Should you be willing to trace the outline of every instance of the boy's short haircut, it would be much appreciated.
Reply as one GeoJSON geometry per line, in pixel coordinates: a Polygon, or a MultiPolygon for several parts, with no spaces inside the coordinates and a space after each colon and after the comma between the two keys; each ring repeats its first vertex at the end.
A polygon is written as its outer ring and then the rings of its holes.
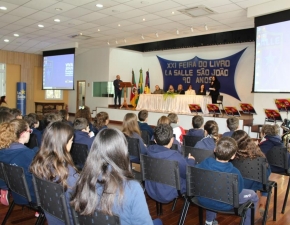
{"type": "Polygon", "coordinates": [[[177,114],[173,113],[169,113],[171,114],[168,114],[168,117],[171,121],[171,123],[177,123],[178,122],[178,118],[177,114]]]}
{"type": "Polygon", "coordinates": [[[138,117],[139,121],[143,121],[142,122],[146,120],[148,117],[148,111],[146,110],[142,110],[138,113],[138,117]]]}
{"type": "Polygon", "coordinates": [[[74,128],[75,130],[79,130],[80,131],[87,128],[89,125],[89,124],[86,118],[77,118],[76,120],[75,118],[74,124],[73,122],[74,128]]]}
{"type": "Polygon", "coordinates": [[[34,124],[37,123],[37,120],[36,123],[34,118],[34,117],[27,115],[26,114],[23,118],[28,124],[30,128],[34,128],[34,124]]]}
{"type": "Polygon", "coordinates": [[[16,108],[12,108],[11,110],[10,108],[10,112],[14,117],[15,119],[17,116],[21,116],[22,114],[20,110],[16,108]]]}
{"type": "Polygon", "coordinates": [[[171,126],[167,124],[159,124],[159,125],[155,127],[154,132],[154,137],[157,144],[158,145],[164,146],[169,144],[171,139],[173,136],[173,130],[171,126]]]}
{"type": "Polygon", "coordinates": [[[202,116],[198,115],[197,115],[193,117],[192,120],[192,124],[193,128],[199,128],[203,125],[204,121],[204,118],[202,116]]]}
{"type": "Polygon", "coordinates": [[[236,117],[231,117],[227,119],[227,127],[228,127],[230,131],[234,131],[238,129],[239,125],[239,119],[236,117]]]}
{"type": "Polygon", "coordinates": [[[216,158],[220,160],[229,161],[236,152],[237,152],[238,148],[237,143],[233,138],[229,137],[222,137],[217,143],[216,149],[215,150],[215,154],[216,158]]]}

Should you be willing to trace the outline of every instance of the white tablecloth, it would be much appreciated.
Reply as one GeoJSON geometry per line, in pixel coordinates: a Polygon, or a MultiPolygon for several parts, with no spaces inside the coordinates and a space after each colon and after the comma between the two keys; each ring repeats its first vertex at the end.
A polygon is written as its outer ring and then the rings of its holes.
{"type": "Polygon", "coordinates": [[[211,97],[209,96],[195,95],[180,95],[168,96],[165,100],[163,95],[161,94],[141,94],[136,109],[139,110],[145,109],[149,111],[166,112],[173,112],[179,114],[187,113],[185,114],[191,113],[188,104],[200,104],[204,114],[208,114],[208,111],[206,106],[207,104],[211,104],[211,97]]]}

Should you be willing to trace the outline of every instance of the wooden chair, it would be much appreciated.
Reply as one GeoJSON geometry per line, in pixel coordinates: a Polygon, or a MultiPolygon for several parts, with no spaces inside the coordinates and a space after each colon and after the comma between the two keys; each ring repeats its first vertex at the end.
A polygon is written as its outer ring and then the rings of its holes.
{"type": "MultiPolygon", "coordinates": [[[[152,181],[158,183],[164,184],[172,187],[175,188],[178,194],[176,198],[171,200],[175,200],[173,205],[172,210],[174,210],[178,195],[180,195],[180,183],[179,166],[177,161],[171,161],[169,160],[152,158],[152,157],[141,154],[141,158],[140,160],[142,172],[142,177],[143,181],[152,181]]],[[[162,203],[159,202],[155,200],[156,201],[156,205],[157,213],[158,216],[162,214],[162,203]]]]}
{"type": "Polygon", "coordinates": [[[267,216],[270,202],[271,198],[272,190],[274,187],[274,199],[273,216],[273,220],[276,221],[277,198],[277,183],[274,181],[268,181],[267,178],[267,166],[268,162],[267,162],[266,158],[259,157],[257,158],[252,159],[240,160],[236,159],[232,161],[233,165],[240,171],[244,179],[245,178],[251,180],[256,181],[263,184],[263,188],[259,191],[267,192],[268,194],[265,210],[265,212],[263,218],[263,223],[261,224],[265,225],[267,221],[267,216]]]}
{"type": "Polygon", "coordinates": [[[281,168],[285,171],[280,173],[274,172],[271,173],[276,173],[281,175],[288,176],[288,183],[287,187],[283,204],[281,213],[283,214],[285,211],[286,206],[288,198],[290,187],[290,170],[288,166],[288,154],[289,154],[286,147],[275,146],[267,152],[266,156],[268,163],[272,166],[280,167],[281,168]]]}
{"type": "Polygon", "coordinates": [[[181,151],[184,156],[184,157],[188,157],[189,152],[195,159],[196,164],[198,164],[202,162],[204,160],[209,157],[215,157],[214,152],[215,151],[210,150],[206,150],[192,147],[188,146],[182,146],[181,149],[181,151]]]}
{"type": "Polygon", "coordinates": [[[88,154],[88,149],[87,145],[84,144],[74,143],[73,142],[72,147],[70,153],[72,157],[74,163],[77,168],[77,169],[81,171],[86,161],[88,154]]]}
{"type": "Polygon", "coordinates": [[[187,191],[186,198],[181,215],[180,214],[179,225],[183,225],[186,217],[190,202],[199,207],[199,224],[204,225],[203,220],[203,209],[209,210],[218,213],[232,214],[242,217],[240,224],[241,225],[243,224],[247,210],[251,209],[251,225],[254,225],[254,217],[255,211],[254,204],[249,201],[241,205],[239,204],[238,179],[238,175],[234,174],[207,170],[195,167],[187,166],[187,191]],[[220,211],[206,207],[200,204],[197,197],[204,197],[213,200],[225,203],[233,206],[233,210],[225,211],[220,211]]]}
{"type": "Polygon", "coordinates": [[[68,210],[68,206],[63,186],[59,185],[61,184],[54,183],[50,181],[45,180],[33,175],[33,180],[34,188],[36,195],[37,202],[38,206],[40,206],[45,213],[50,215],[56,218],[61,221],[65,224],[70,224],[70,222],[68,210]]]}
{"type": "Polygon", "coordinates": [[[204,137],[195,136],[183,135],[183,145],[186,146],[194,147],[198,141],[199,141],[204,137]]]}

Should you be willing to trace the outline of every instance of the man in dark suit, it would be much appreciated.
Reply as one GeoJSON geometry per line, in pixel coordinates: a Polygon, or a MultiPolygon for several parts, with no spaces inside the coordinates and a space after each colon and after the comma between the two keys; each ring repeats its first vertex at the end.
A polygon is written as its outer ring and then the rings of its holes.
{"type": "Polygon", "coordinates": [[[120,82],[121,84],[122,80],[120,80],[120,75],[117,75],[116,77],[116,81],[115,79],[113,83],[114,85],[115,90],[114,103],[116,109],[117,107],[117,99],[118,97],[119,106],[120,108],[121,104],[121,101],[122,87],[120,87],[120,82]]]}

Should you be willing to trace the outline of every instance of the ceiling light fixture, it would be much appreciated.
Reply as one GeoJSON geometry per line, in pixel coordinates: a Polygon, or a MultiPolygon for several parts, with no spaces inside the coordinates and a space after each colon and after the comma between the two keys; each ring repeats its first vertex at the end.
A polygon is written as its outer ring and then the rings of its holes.
{"type": "Polygon", "coordinates": [[[173,12],[172,10],[172,14],[175,14],[174,10],[173,12]]]}
{"type": "Polygon", "coordinates": [[[4,42],[9,42],[9,40],[8,39],[4,39],[4,42]]]}
{"type": "Polygon", "coordinates": [[[208,26],[206,24],[204,27],[206,31],[208,30],[208,26]]]}
{"type": "Polygon", "coordinates": [[[54,19],[55,22],[60,22],[60,19],[54,19]]]}
{"type": "Polygon", "coordinates": [[[107,44],[110,45],[110,43],[111,42],[107,41],[107,44]]]}
{"type": "Polygon", "coordinates": [[[179,34],[179,30],[177,28],[176,33],[178,36],[179,34]]]}
{"type": "Polygon", "coordinates": [[[157,38],[159,37],[158,33],[156,32],[155,34],[157,38]]]}
{"type": "Polygon", "coordinates": [[[124,39],[124,43],[128,42],[126,40],[126,39],[124,39]]]}
{"type": "Polygon", "coordinates": [[[62,11],[62,8],[55,8],[56,11],[62,11]]]}
{"type": "Polygon", "coordinates": [[[39,24],[38,23],[38,27],[43,28],[44,26],[45,25],[39,24]]]}
{"type": "Polygon", "coordinates": [[[122,25],[118,24],[119,27],[122,25]]]}
{"type": "Polygon", "coordinates": [[[143,21],[145,21],[145,18],[143,18],[143,21]]]}
{"type": "Polygon", "coordinates": [[[145,39],[143,35],[143,33],[141,37],[143,40],[145,39]]]}
{"type": "Polygon", "coordinates": [[[14,35],[15,37],[19,37],[19,34],[15,33],[14,35]]]}
{"type": "Polygon", "coordinates": [[[4,6],[1,6],[0,9],[2,10],[6,10],[8,9],[4,6]]]}
{"type": "Polygon", "coordinates": [[[98,29],[98,33],[100,30],[101,29],[98,29]]]}
{"type": "Polygon", "coordinates": [[[116,39],[115,43],[118,44],[118,41],[116,39]]]}
{"type": "Polygon", "coordinates": [[[101,4],[96,4],[96,7],[101,8],[103,8],[103,5],[101,4]]]}

